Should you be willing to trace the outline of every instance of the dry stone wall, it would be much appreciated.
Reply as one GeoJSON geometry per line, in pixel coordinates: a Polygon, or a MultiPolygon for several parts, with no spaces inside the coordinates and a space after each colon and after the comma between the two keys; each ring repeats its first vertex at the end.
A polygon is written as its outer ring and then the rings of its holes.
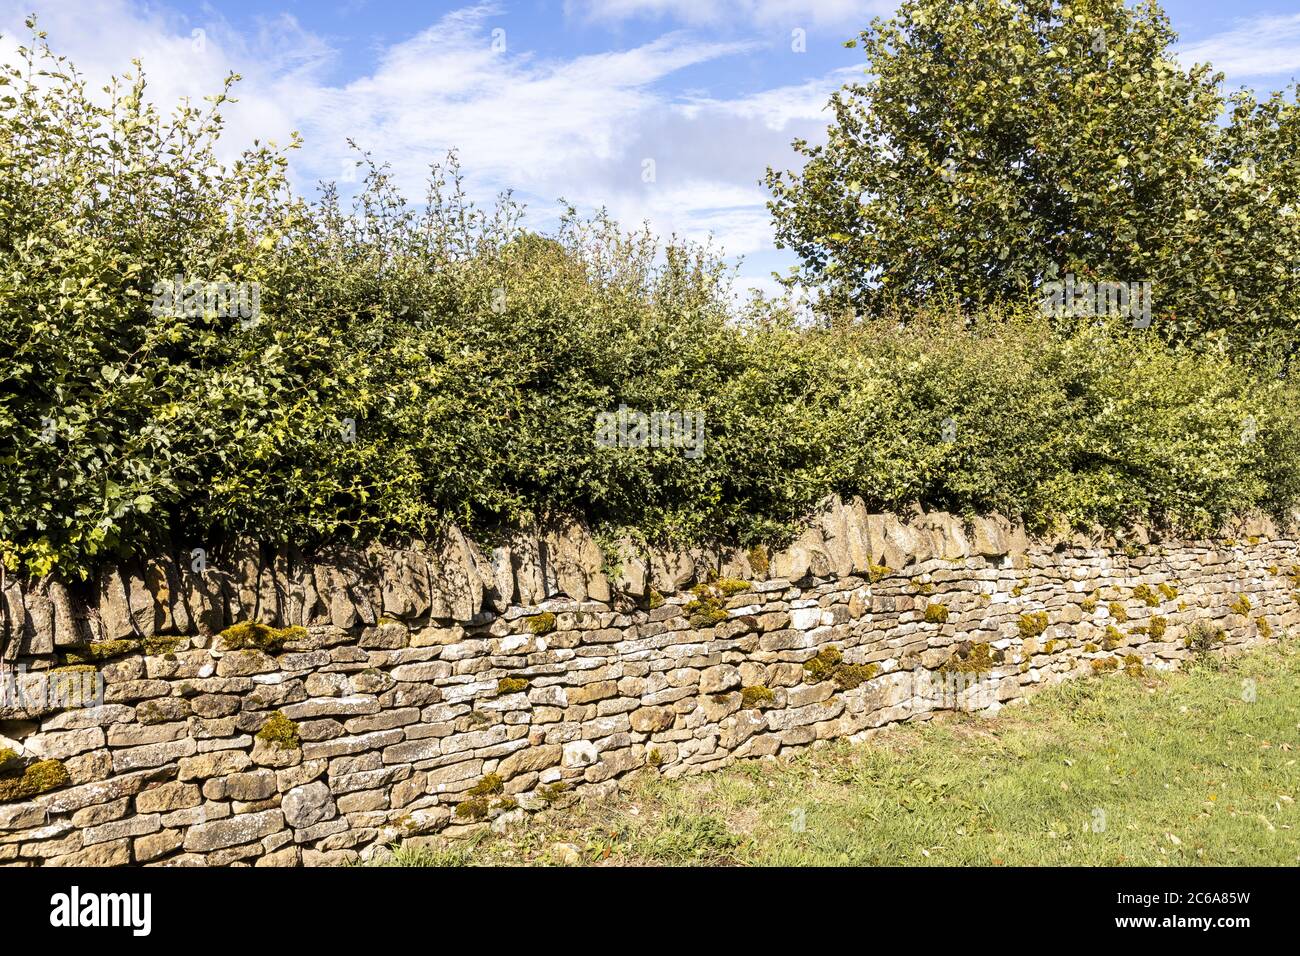
{"type": "Polygon", "coordinates": [[[488,551],[454,530],[439,544],[315,557],[248,547],[205,563],[188,554],[105,571],[90,585],[8,580],[1,590],[0,863],[8,865],[315,865],[351,862],[390,845],[481,826],[508,827],[542,806],[611,787],[634,770],[680,776],[835,738],[860,739],[887,725],[957,708],[990,712],[1064,678],[1121,679],[1269,639],[1299,623],[1296,540],[1265,522],[1241,527],[1229,538],[1198,542],[1092,538],[1038,542],[996,517],[964,525],[944,514],[868,515],[859,502],[831,501],[797,542],[781,552],[641,552],[624,544],[611,561],[577,523],[548,532],[520,532],[488,551]]]}

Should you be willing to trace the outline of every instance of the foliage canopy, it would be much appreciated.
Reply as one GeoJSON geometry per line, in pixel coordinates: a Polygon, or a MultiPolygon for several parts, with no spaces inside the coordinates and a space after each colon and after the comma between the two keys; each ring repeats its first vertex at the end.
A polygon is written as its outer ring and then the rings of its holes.
{"type": "Polygon", "coordinates": [[[226,87],[203,110],[186,105],[165,119],[149,103],[139,66],[98,94],[37,35],[0,74],[0,550],[9,569],[78,576],[106,557],[164,546],[209,548],[238,534],[300,545],[431,532],[448,519],[482,530],[558,512],[582,513],[599,528],[683,541],[772,539],[831,492],[863,496],[872,508],[902,508],[916,502],[966,513],[999,510],[1043,527],[1151,521],[1201,531],[1250,508],[1286,512],[1300,496],[1297,406],[1291,385],[1208,350],[1169,351],[1156,337],[1096,323],[1062,332],[1025,308],[973,309],[934,296],[890,321],[831,328],[803,328],[780,301],[736,306],[726,265],[712,250],[624,231],[602,214],[584,219],[568,208],[551,236],[524,230],[519,206],[508,194],[486,209],[468,201],[454,158],[433,169],[423,202],[408,204],[385,169],[362,154],[363,187],[347,202],[329,185],[311,202],[288,189],[285,150],[258,142],[228,165],[217,160],[226,87]],[[597,414],[619,408],[703,413],[707,445],[698,459],[672,447],[602,448],[594,439],[597,414]],[[158,293],[177,279],[209,288],[222,283],[261,290],[256,316],[235,315],[215,298],[198,309],[158,308],[158,293]]]}

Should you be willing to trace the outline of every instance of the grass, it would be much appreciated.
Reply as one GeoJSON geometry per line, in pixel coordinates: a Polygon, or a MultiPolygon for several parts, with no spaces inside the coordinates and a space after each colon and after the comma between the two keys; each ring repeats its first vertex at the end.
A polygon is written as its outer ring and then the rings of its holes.
{"type": "Polygon", "coordinates": [[[1136,677],[1120,672],[1061,685],[991,719],[961,715],[892,729],[861,745],[838,743],[785,760],[744,762],[719,772],[671,781],[650,772],[632,780],[627,791],[610,800],[575,802],[536,813],[521,828],[503,835],[487,833],[393,861],[410,865],[551,864],[576,850],[587,865],[1294,865],[1300,862],[1300,834],[1294,797],[1300,777],[1300,642],[1285,640],[1227,662],[1207,660],[1175,675],[1136,677]]]}

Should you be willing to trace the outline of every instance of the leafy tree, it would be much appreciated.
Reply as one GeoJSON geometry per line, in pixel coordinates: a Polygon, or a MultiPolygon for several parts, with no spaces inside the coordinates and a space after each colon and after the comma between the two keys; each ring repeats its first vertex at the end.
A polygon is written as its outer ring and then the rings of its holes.
{"type": "Polygon", "coordinates": [[[1153,1],[1129,8],[1120,0],[907,0],[892,18],[875,20],[854,42],[866,53],[868,79],[848,86],[830,101],[835,115],[825,145],[794,144],[807,161],[800,172],[767,171],[779,243],[794,250],[802,262],[792,278],[819,289],[825,314],[873,313],[893,298],[910,303],[950,295],[965,307],[1037,293],[1044,283],[1071,274],[1085,281],[1153,282],[1155,325],[1172,341],[1215,336],[1243,351],[1273,355],[1295,348],[1300,284],[1300,108],[1278,93],[1261,103],[1245,92],[1234,94],[1225,124],[1221,79],[1208,65],[1179,66],[1170,50],[1175,36],[1164,13],[1153,1]]]}

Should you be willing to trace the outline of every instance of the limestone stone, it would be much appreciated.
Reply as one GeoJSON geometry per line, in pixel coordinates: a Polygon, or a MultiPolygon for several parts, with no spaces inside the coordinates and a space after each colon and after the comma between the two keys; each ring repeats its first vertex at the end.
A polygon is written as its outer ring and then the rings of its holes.
{"type": "Polygon", "coordinates": [[[209,851],[251,843],[283,828],[285,823],[284,814],[278,809],[246,814],[191,826],[187,832],[183,843],[184,849],[191,851],[209,851]]]}
{"type": "Polygon", "coordinates": [[[329,786],[322,782],[317,781],[290,790],[283,795],[282,806],[284,818],[288,825],[297,829],[306,828],[325,820],[332,819],[338,812],[329,786]]]}

